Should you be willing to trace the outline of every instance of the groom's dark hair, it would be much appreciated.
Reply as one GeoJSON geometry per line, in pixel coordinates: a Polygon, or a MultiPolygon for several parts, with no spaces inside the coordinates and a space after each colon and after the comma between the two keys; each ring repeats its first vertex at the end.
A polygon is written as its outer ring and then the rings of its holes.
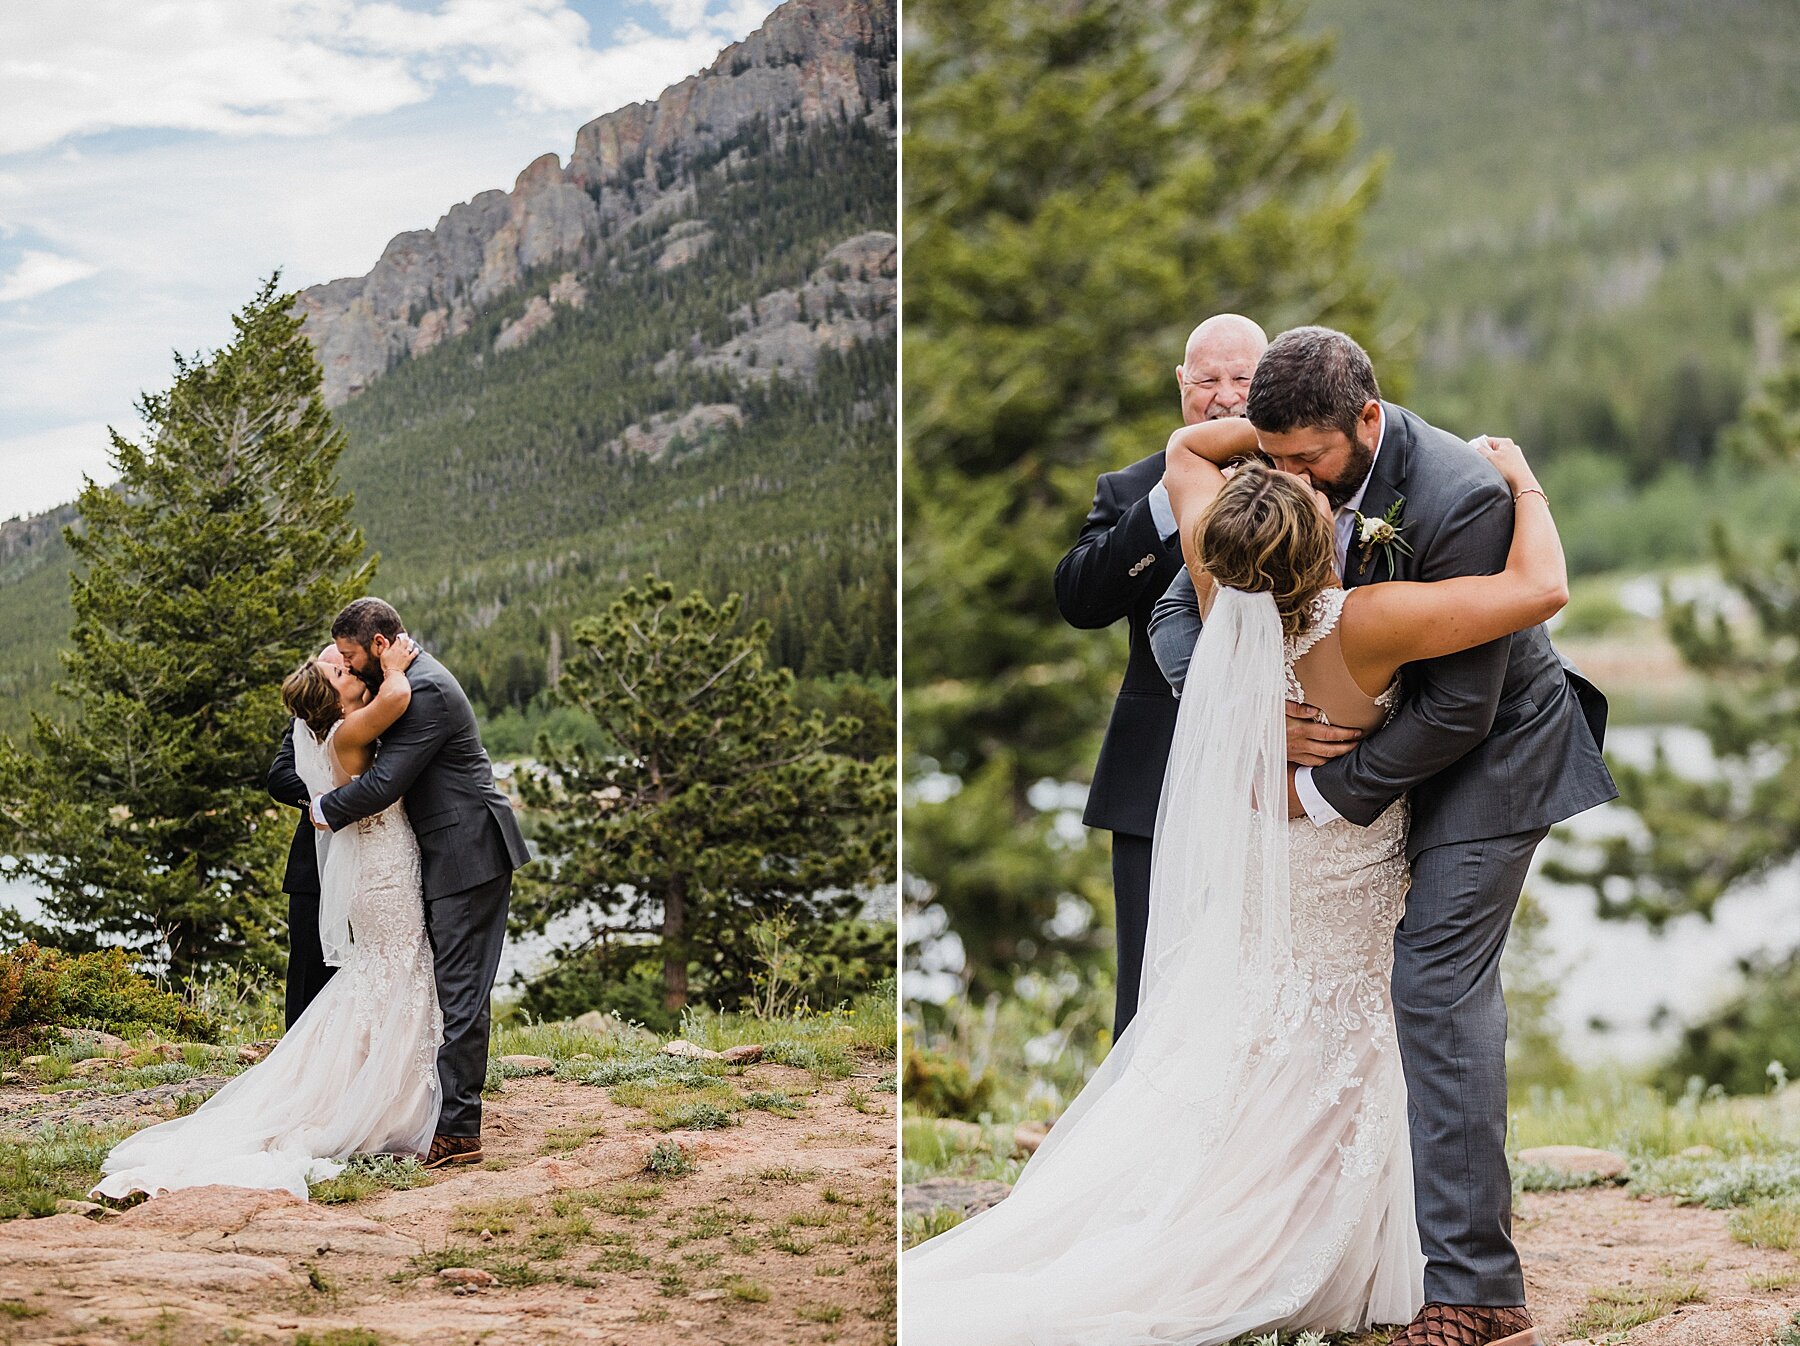
{"type": "Polygon", "coordinates": [[[1301,428],[1336,428],[1353,439],[1358,418],[1367,402],[1381,398],[1370,357],[1354,339],[1339,331],[1319,326],[1305,326],[1283,332],[1269,344],[1255,368],[1247,400],[1246,416],[1256,429],[1278,434],[1301,428]]]}
{"type": "Polygon", "coordinates": [[[365,650],[369,648],[374,637],[379,634],[391,641],[397,638],[405,629],[399,615],[390,604],[376,597],[365,597],[353,601],[340,611],[331,626],[331,635],[334,640],[340,637],[349,638],[365,650]]]}

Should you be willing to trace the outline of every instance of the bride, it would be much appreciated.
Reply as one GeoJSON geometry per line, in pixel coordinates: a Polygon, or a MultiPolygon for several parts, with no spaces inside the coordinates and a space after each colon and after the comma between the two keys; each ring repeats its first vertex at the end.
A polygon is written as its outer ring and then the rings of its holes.
{"type": "MultiPolygon", "coordinates": [[[[1000,1203],[902,1257],[902,1326],[908,1346],[1217,1346],[1245,1334],[1285,1330],[1344,1331],[1411,1320],[1423,1301],[1423,1260],[1415,1219],[1406,1102],[1388,979],[1408,881],[1404,798],[1365,829],[1342,821],[1318,828],[1303,818],[1285,763],[1284,699],[1312,704],[1333,724],[1373,730],[1397,703],[1401,666],[1478,645],[1543,622],[1567,602],[1564,558],[1547,503],[1518,447],[1503,439],[1475,443],[1518,497],[1506,570],[1496,575],[1341,587],[1336,576],[1330,506],[1301,479],[1251,461],[1227,475],[1218,466],[1257,449],[1248,421],[1218,420],[1184,428],[1171,442],[1167,480],[1205,621],[1183,695],[1157,822],[1141,1010],[1000,1203]]],[[[1503,1346],[1537,1346],[1535,1329],[1503,1346]]]]}
{"type": "MultiPolygon", "coordinates": [[[[353,1153],[425,1153],[431,1142],[441,1106],[436,1058],[443,1031],[424,920],[418,846],[399,801],[385,811],[322,840],[320,930],[325,962],[340,968],[266,1059],[231,1081],[193,1113],[132,1134],[106,1155],[94,1194],[116,1199],[209,1184],[285,1189],[306,1199],[308,1182],[334,1177],[353,1153]]],[[[383,680],[374,695],[331,647],[287,677],[282,688],[283,701],[295,717],[296,768],[315,797],[363,773],[373,761],[375,740],[404,713],[412,693],[404,672],[420,652],[404,635],[381,656],[383,680]]]]}

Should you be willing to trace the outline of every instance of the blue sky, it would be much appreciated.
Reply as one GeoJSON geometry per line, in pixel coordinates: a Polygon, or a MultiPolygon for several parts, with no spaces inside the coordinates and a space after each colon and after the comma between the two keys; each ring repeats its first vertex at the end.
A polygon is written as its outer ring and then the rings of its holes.
{"type": "Polygon", "coordinates": [[[136,397],[168,384],[172,351],[208,351],[229,337],[229,317],[277,266],[292,288],[367,271],[396,232],[433,225],[449,206],[488,188],[510,188],[520,169],[546,150],[567,158],[578,126],[625,103],[652,98],[761,25],[775,0],[174,0],[60,0],[54,5],[0,5],[0,521],[73,499],[85,474],[107,479],[106,425],[137,434],[136,397]]]}

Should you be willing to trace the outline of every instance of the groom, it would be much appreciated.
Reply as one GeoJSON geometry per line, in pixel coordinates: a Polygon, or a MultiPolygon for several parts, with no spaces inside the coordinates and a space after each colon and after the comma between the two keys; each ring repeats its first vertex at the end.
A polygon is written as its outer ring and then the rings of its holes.
{"type": "MultiPolygon", "coordinates": [[[[1393,985],[1397,1032],[1408,1090],[1418,1223],[1426,1260],[1424,1310],[1390,1346],[1525,1346],[1538,1340],[1524,1307],[1524,1279],[1510,1236],[1510,1177],[1504,1152],[1506,1128],[1505,1011],[1499,972],[1502,950],[1533,853],[1552,825],[1617,796],[1600,754],[1605,699],[1560,658],[1541,625],[1477,648],[1403,669],[1404,698],[1391,721],[1343,756],[1317,767],[1291,767],[1293,791],[1311,822],[1368,825],[1394,800],[1410,791],[1412,883],[1396,938],[1393,985]]],[[[1381,398],[1369,358],[1350,336],[1309,326],[1283,333],[1270,344],[1255,371],[1245,411],[1274,467],[1307,479],[1335,507],[1338,567],[1347,587],[1386,579],[1426,581],[1503,570],[1512,534],[1513,500],[1500,478],[1466,443],[1381,398]],[[1382,519],[1391,513],[1410,549],[1360,545],[1359,519],[1382,519]]],[[[1158,608],[1152,640],[1158,649],[1192,649],[1201,623],[1185,571],[1158,608]]],[[[1181,680],[1186,655],[1163,663],[1172,684],[1181,680]]]]}
{"type": "MultiPolygon", "coordinates": [[[[496,787],[470,704],[456,680],[433,656],[422,652],[406,672],[413,698],[399,720],[382,736],[373,766],[355,781],[312,800],[314,826],[335,831],[382,811],[404,796],[420,851],[425,915],[445,1036],[437,1059],[443,1106],[425,1168],[480,1161],[481,1091],[486,1076],[491,994],[505,935],[513,872],[530,858],[509,801],[496,787]]],[[[382,652],[404,633],[398,613],[384,601],[370,597],[351,602],[334,620],[331,635],[348,666],[372,687],[380,685],[382,652]]]]}

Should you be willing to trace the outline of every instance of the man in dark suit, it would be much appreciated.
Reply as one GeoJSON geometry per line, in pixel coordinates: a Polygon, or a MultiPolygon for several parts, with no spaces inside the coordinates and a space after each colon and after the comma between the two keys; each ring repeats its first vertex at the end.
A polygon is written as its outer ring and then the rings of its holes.
{"type": "MultiPolygon", "coordinates": [[[[1055,569],[1055,592],[1060,613],[1075,628],[1098,629],[1128,618],[1130,656],[1094,772],[1083,822],[1112,832],[1117,972],[1114,1036],[1121,1034],[1136,1011],[1148,920],[1151,848],[1163,776],[1175,724],[1177,703],[1154,660],[1146,633],[1152,609],[1183,565],[1175,520],[1162,479],[1165,453],[1161,451],[1098,479],[1093,504],[1078,540],[1055,569]]],[[[1184,424],[1243,414],[1252,374],[1267,341],[1260,327],[1245,317],[1222,313],[1206,320],[1190,336],[1176,376],[1184,424]]]]}
{"type": "MultiPolygon", "coordinates": [[[[443,1106],[426,1168],[480,1161],[481,1093],[487,1067],[491,993],[504,942],[513,872],[531,858],[509,801],[496,786],[469,701],[454,677],[433,657],[422,652],[406,671],[413,695],[405,712],[382,737],[372,767],[354,781],[311,801],[314,826],[335,831],[381,812],[403,796],[420,851],[425,915],[445,1036],[437,1059],[443,1106]]],[[[333,622],[332,636],[349,667],[367,682],[379,684],[382,652],[404,633],[397,611],[379,598],[353,601],[333,622]]]]}
{"type": "MultiPolygon", "coordinates": [[[[1601,754],[1606,700],[1562,658],[1540,625],[1479,647],[1404,668],[1402,702],[1388,723],[1336,760],[1293,769],[1293,789],[1313,824],[1367,826],[1395,799],[1409,794],[1412,813],[1406,846],[1413,879],[1395,941],[1393,988],[1397,1035],[1407,1086],[1418,1224],[1426,1260],[1424,1310],[1392,1345],[1530,1346],[1540,1339],[1525,1309],[1524,1280],[1510,1234],[1510,1175],[1507,1163],[1506,1016],[1499,971],[1504,944],[1533,853],[1551,826],[1617,796],[1601,754]]],[[[1260,361],[1246,413],[1274,466],[1304,478],[1336,509],[1336,560],[1345,586],[1498,572],[1507,560],[1515,501],[1501,478],[1470,445],[1381,397],[1368,357],[1351,337],[1310,326],[1279,335],[1260,361]],[[1393,511],[1408,547],[1359,546],[1358,518],[1386,518],[1393,511]]],[[[1157,606],[1154,640],[1167,678],[1179,685],[1201,628],[1193,588],[1185,573],[1157,606]]]]}
{"type": "MultiPolygon", "coordinates": [[[[292,720],[267,776],[267,790],[276,801],[299,810],[285,872],[283,891],[288,895],[289,951],[286,976],[285,1023],[290,1029],[337,969],[324,963],[319,934],[320,877],[314,832],[307,817],[309,802],[308,790],[296,771],[292,720]]],[[[330,651],[331,658],[338,658],[335,646],[330,651]]]]}

